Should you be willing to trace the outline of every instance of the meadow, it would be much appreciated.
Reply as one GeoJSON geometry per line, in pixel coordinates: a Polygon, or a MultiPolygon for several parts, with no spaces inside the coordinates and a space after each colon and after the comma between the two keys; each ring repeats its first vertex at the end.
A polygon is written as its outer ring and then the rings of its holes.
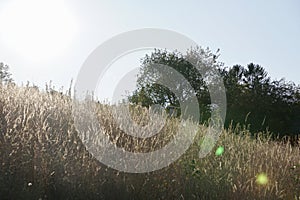
{"type": "MultiPolygon", "coordinates": [[[[288,140],[272,140],[269,132],[261,132],[254,135],[249,132],[247,127],[241,126],[224,130],[211,153],[201,160],[198,155],[200,142],[207,127],[199,124],[199,130],[193,144],[178,160],[167,167],[157,171],[140,174],[136,174],[121,172],[108,167],[98,161],[84,146],[75,127],[72,112],[72,100],[68,94],[50,91],[51,87],[45,91],[41,91],[34,87],[10,85],[0,85],[0,199],[283,199],[300,200],[300,143],[292,146],[288,140]]],[[[172,139],[174,131],[178,125],[179,120],[175,118],[169,118],[161,133],[150,139],[133,140],[121,131],[114,122],[110,106],[95,103],[95,111],[100,122],[104,124],[105,133],[111,142],[127,151],[138,152],[145,152],[160,148],[172,139]]],[[[138,107],[131,110],[133,117],[138,124],[143,124],[147,118],[147,111],[138,107]]]]}

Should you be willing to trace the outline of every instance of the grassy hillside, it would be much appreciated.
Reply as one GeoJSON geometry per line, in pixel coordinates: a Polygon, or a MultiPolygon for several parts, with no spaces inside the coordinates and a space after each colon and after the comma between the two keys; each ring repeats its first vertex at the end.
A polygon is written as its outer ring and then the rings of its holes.
{"type": "MultiPolygon", "coordinates": [[[[255,137],[251,137],[246,128],[237,128],[233,130],[224,130],[213,151],[210,155],[202,159],[198,159],[199,143],[206,127],[201,126],[195,142],[185,154],[177,161],[164,169],[144,174],[131,174],[117,171],[107,167],[96,160],[86,149],[79,138],[75,128],[72,113],[72,104],[70,98],[59,93],[41,92],[34,88],[2,85],[0,91],[0,199],[300,199],[300,145],[292,147],[288,142],[282,143],[269,140],[267,134],[258,133],[255,137]]],[[[95,111],[101,122],[105,124],[104,130],[111,142],[127,151],[142,152],[157,149],[164,145],[172,138],[172,134],[178,123],[177,119],[169,119],[161,134],[146,140],[134,141],[119,130],[113,120],[111,113],[111,107],[95,103],[95,111]]],[[[142,121],[148,118],[145,110],[142,119],[135,111],[141,108],[137,108],[132,111],[137,123],[145,123],[142,121]]]]}

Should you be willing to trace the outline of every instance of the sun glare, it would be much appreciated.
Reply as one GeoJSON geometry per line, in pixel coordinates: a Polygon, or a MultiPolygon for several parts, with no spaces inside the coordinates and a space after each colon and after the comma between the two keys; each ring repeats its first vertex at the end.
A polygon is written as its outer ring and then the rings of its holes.
{"type": "Polygon", "coordinates": [[[28,0],[26,1],[19,0],[8,3],[0,13],[0,25],[1,29],[0,36],[2,41],[8,48],[24,57],[24,58],[36,61],[37,60],[43,60],[63,55],[64,52],[74,39],[77,29],[77,25],[75,19],[65,5],[63,1],[55,0],[50,1],[28,0]]]}

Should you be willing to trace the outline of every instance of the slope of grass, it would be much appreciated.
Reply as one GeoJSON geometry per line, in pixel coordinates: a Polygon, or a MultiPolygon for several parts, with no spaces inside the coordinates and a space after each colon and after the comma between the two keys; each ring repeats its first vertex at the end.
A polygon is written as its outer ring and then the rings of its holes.
{"type": "MultiPolygon", "coordinates": [[[[220,146],[224,147],[224,151],[221,155],[217,155],[213,152],[203,159],[198,159],[199,143],[207,127],[201,127],[195,142],[179,160],[164,169],[143,174],[131,174],[117,171],[107,167],[95,159],[86,149],[79,137],[80,133],[75,129],[72,114],[72,103],[69,97],[57,93],[41,92],[33,88],[2,85],[0,91],[0,199],[143,199],[300,199],[300,153],[299,146],[292,147],[289,143],[281,143],[272,141],[260,134],[254,139],[245,129],[224,130],[215,147],[214,151],[220,146]],[[260,173],[267,177],[267,183],[263,185],[258,183],[257,180],[260,173]]],[[[127,151],[138,152],[146,152],[157,149],[163,146],[172,138],[178,124],[178,120],[170,118],[161,133],[149,139],[134,140],[119,129],[113,120],[111,107],[98,104],[94,107],[99,120],[104,126],[105,133],[112,143],[127,151]]],[[[138,124],[143,124],[147,117],[147,111],[143,111],[143,117],[139,117],[139,108],[133,108],[132,113],[138,124]]]]}

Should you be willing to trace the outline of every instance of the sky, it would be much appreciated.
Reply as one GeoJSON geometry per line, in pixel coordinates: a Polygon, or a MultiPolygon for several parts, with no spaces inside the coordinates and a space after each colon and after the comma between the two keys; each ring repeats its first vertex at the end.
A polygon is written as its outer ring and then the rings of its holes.
{"type": "MultiPolygon", "coordinates": [[[[236,64],[246,65],[251,62],[258,64],[265,68],[271,78],[276,79],[284,78],[299,85],[300,65],[299,49],[300,45],[300,2],[296,0],[272,0],[234,1],[230,0],[224,1],[211,0],[163,1],[154,0],[150,1],[133,0],[129,1],[69,0],[63,1],[55,0],[47,1],[29,0],[25,1],[19,0],[1,0],[0,5],[0,61],[8,65],[15,81],[20,84],[28,81],[43,88],[51,80],[57,89],[62,86],[67,89],[72,79],[76,80],[77,75],[81,67],[89,55],[100,45],[114,36],[132,30],[146,28],[155,28],[172,30],[188,37],[203,47],[209,47],[214,53],[219,47],[221,55],[219,61],[224,62],[226,67],[236,64]]],[[[122,67],[129,71],[133,65],[139,65],[139,58],[146,52],[141,52],[123,58],[114,63],[115,70],[110,70],[106,77],[105,87],[112,91],[118,80],[117,70],[122,67]]],[[[104,92],[104,96],[109,94],[104,92]]]]}

